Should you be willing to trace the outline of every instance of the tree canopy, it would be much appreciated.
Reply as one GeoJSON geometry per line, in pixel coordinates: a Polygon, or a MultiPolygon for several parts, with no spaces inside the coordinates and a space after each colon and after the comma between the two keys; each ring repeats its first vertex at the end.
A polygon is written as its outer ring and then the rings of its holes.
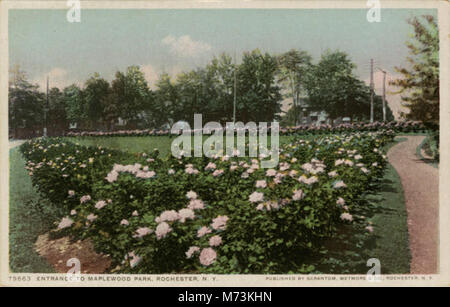
{"type": "MultiPolygon", "coordinates": [[[[355,66],[346,53],[339,51],[326,51],[316,64],[312,63],[312,58],[307,52],[299,50],[291,50],[278,56],[256,50],[243,53],[240,63],[236,63],[231,56],[225,53],[213,58],[206,66],[183,72],[174,77],[163,72],[151,89],[142,71],[139,66],[130,66],[124,72],[118,71],[110,82],[96,72],[80,87],[74,84],[62,89],[52,88],[49,92],[48,129],[64,131],[75,122],[78,129],[89,130],[99,130],[157,128],[182,120],[193,124],[194,114],[202,113],[204,122],[215,121],[224,124],[233,120],[234,99],[236,96],[236,120],[244,122],[269,122],[282,119],[281,104],[284,98],[292,99],[293,104],[287,115],[284,116],[283,123],[298,124],[301,103],[306,101],[311,110],[326,111],[330,118],[347,117],[357,120],[367,120],[369,113],[370,88],[353,73],[355,66]]],[[[13,128],[26,122],[27,128],[36,125],[43,125],[45,94],[38,91],[38,87],[27,82],[25,73],[16,73],[10,85],[10,120],[13,128]]],[[[381,117],[381,98],[376,95],[375,118],[381,117]]],[[[392,112],[388,109],[388,113],[392,118],[392,112]]]]}
{"type": "Polygon", "coordinates": [[[396,67],[396,71],[403,76],[394,81],[391,84],[399,87],[402,94],[403,105],[410,110],[402,114],[406,118],[414,120],[418,120],[435,125],[439,125],[439,39],[438,26],[434,16],[426,15],[421,18],[416,17],[409,20],[409,24],[413,26],[414,32],[411,41],[407,42],[410,56],[406,58],[411,67],[396,67]]]}

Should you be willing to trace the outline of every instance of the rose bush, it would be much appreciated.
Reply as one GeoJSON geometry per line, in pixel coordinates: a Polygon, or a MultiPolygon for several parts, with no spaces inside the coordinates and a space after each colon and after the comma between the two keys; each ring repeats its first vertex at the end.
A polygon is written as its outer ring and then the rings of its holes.
{"type": "MultiPolygon", "coordinates": [[[[304,263],[309,254],[319,249],[324,239],[332,238],[339,226],[361,218],[351,214],[360,205],[359,196],[371,187],[370,183],[381,177],[386,161],[381,148],[393,139],[394,133],[391,129],[376,132],[362,132],[323,136],[310,140],[299,139],[280,148],[279,163],[275,169],[262,169],[259,164],[264,157],[250,158],[218,156],[214,158],[176,157],[160,157],[157,152],[132,154],[95,147],[86,147],[56,139],[36,139],[23,144],[21,150],[27,162],[27,168],[37,189],[54,203],[65,207],[67,214],[56,227],[60,231],[68,233],[78,239],[91,238],[98,251],[109,255],[113,261],[112,272],[154,273],[186,272],[219,273],[276,273],[291,272],[304,273],[312,270],[304,263]]],[[[368,234],[374,229],[368,228],[368,234]]]]}

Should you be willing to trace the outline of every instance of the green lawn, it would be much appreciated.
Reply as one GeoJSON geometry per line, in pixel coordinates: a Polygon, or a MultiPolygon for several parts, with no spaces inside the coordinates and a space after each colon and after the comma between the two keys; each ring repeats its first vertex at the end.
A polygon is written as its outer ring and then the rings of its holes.
{"type": "MultiPolygon", "coordinates": [[[[376,193],[368,193],[360,197],[361,207],[352,212],[353,216],[363,216],[372,223],[374,230],[373,234],[367,235],[366,224],[353,223],[349,225],[343,225],[335,237],[324,243],[324,258],[315,261],[319,263],[317,271],[321,273],[348,274],[366,274],[369,269],[366,261],[372,258],[377,258],[380,262],[382,274],[406,274],[410,272],[410,262],[411,258],[409,246],[409,239],[407,221],[407,215],[402,185],[400,178],[394,168],[389,163],[384,175],[374,186],[376,193]]],[[[405,138],[399,138],[387,146],[386,150],[398,143],[405,140],[405,138]]]]}
{"type": "MultiPolygon", "coordinates": [[[[171,143],[175,140],[175,136],[152,136],[122,137],[66,137],[67,140],[76,143],[89,146],[101,146],[107,148],[116,149],[135,153],[138,152],[149,152],[156,148],[158,148],[160,152],[164,157],[171,153],[171,143]]],[[[294,136],[280,136],[279,141],[280,145],[288,142],[295,138],[294,136]]],[[[268,143],[270,147],[270,137],[268,137],[268,143]]],[[[203,136],[204,141],[209,136],[203,136]]],[[[192,141],[192,146],[194,146],[193,139],[192,141]]],[[[313,136],[309,136],[311,139],[313,136]]],[[[224,142],[225,147],[226,142],[224,142]]]]}
{"type": "MultiPolygon", "coordinates": [[[[339,236],[326,245],[325,257],[326,261],[317,267],[318,272],[327,273],[367,273],[366,261],[370,258],[378,258],[381,263],[381,270],[382,274],[397,273],[408,273],[410,258],[406,212],[402,186],[398,175],[393,167],[389,165],[383,178],[376,184],[379,191],[375,194],[361,195],[361,202],[365,204],[357,214],[366,216],[373,224],[375,230],[372,235],[367,236],[364,229],[357,229],[347,226],[342,229],[339,236]]],[[[32,249],[38,235],[47,232],[62,213],[45,201],[41,199],[31,186],[31,181],[24,167],[24,162],[17,148],[10,150],[10,250],[10,267],[13,272],[52,272],[52,268],[32,249]]],[[[170,153],[170,145],[173,138],[165,137],[78,137],[66,139],[75,142],[87,145],[94,145],[135,152],[150,151],[157,147],[164,156],[170,153]]],[[[280,137],[280,143],[288,142],[293,137],[280,137]]],[[[398,139],[391,146],[402,140],[398,139]]]]}
{"type": "Polygon", "coordinates": [[[407,220],[407,215],[403,191],[399,176],[394,168],[389,164],[385,174],[380,183],[380,192],[374,195],[367,197],[374,209],[374,215],[370,218],[374,225],[376,239],[370,246],[371,250],[369,254],[373,258],[379,258],[381,265],[381,274],[405,274],[410,272],[410,262],[411,258],[409,246],[409,240],[407,220]]]}
{"type": "Polygon", "coordinates": [[[48,231],[51,227],[57,215],[57,210],[47,202],[41,199],[32,187],[31,180],[27,172],[24,168],[25,165],[18,148],[10,149],[10,203],[9,220],[10,224],[9,229],[9,242],[10,252],[9,256],[10,270],[13,272],[38,272],[47,273],[54,272],[53,268],[42,258],[34,250],[33,246],[38,236],[39,235],[48,231]]]}

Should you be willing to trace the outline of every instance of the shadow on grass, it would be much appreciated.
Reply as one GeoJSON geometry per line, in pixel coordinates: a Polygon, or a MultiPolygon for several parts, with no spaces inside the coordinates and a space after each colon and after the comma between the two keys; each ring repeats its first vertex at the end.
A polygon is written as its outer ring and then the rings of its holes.
{"type": "Polygon", "coordinates": [[[410,256],[407,217],[402,185],[398,175],[392,166],[388,165],[383,178],[373,185],[373,193],[362,196],[359,207],[352,212],[354,219],[352,224],[344,225],[339,229],[335,237],[325,242],[324,249],[320,252],[322,256],[315,258],[318,264],[316,273],[339,274],[365,274],[371,268],[367,266],[367,261],[372,258],[376,258],[381,262],[381,274],[405,274],[410,272],[410,256]],[[365,228],[372,225],[374,231],[370,232],[365,228]]]}

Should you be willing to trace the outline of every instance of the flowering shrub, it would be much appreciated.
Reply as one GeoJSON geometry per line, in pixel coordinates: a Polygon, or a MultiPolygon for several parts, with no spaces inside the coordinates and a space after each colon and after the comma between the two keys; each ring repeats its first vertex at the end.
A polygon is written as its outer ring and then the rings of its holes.
{"type": "Polygon", "coordinates": [[[377,131],[381,129],[385,129],[392,130],[397,133],[421,132],[425,132],[427,129],[424,124],[418,121],[393,121],[388,123],[383,122],[365,123],[364,122],[358,123],[346,123],[333,126],[328,124],[314,125],[302,125],[291,127],[287,127],[280,129],[280,134],[284,135],[299,134],[315,134],[332,133],[355,132],[377,131]]]}
{"type": "MultiPolygon", "coordinates": [[[[417,121],[393,121],[386,123],[382,122],[366,123],[362,122],[358,123],[351,123],[341,124],[333,126],[328,124],[314,125],[302,125],[291,127],[285,127],[280,129],[280,135],[305,134],[343,133],[344,132],[354,132],[377,131],[381,129],[387,129],[392,130],[398,133],[419,132],[425,132],[427,129],[421,122],[417,121]]],[[[165,136],[172,135],[169,129],[146,129],[144,130],[131,130],[109,131],[94,131],[70,132],[66,136],[97,136],[101,137],[114,136],[165,136]]],[[[270,128],[268,130],[270,134],[270,128]]]]}
{"type": "MultiPolygon", "coordinates": [[[[21,150],[27,162],[27,168],[37,189],[54,203],[63,206],[68,214],[55,227],[77,238],[91,238],[97,250],[109,255],[113,261],[112,272],[155,273],[186,272],[221,273],[254,273],[307,272],[303,261],[308,254],[320,248],[323,240],[332,237],[341,224],[352,223],[357,218],[351,214],[359,205],[358,196],[370,188],[370,184],[382,175],[387,160],[380,148],[393,139],[393,131],[382,131],[322,136],[310,141],[299,139],[280,148],[280,162],[275,169],[264,169],[260,167],[261,158],[217,157],[213,159],[189,157],[159,157],[157,151],[135,155],[96,147],[86,147],[55,139],[36,139],[23,144],[21,150]]],[[[367,224],[367,234],[374,230],[367,224]]]]}

